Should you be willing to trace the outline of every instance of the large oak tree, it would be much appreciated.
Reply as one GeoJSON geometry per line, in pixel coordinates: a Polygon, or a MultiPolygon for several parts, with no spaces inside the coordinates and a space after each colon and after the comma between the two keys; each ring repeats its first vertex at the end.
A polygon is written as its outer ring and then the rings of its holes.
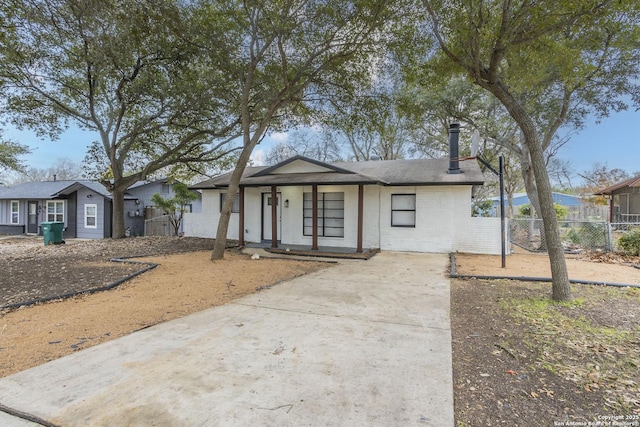
{"type": "Polygon", "coordinates": [[[225,85],[229,79],[216,79],[199,59],[200,51],[183,37],[193,30],[192,15],[187,14],[183,2],[170,0],[8,0],[0,4],[0,26],[4,30],[0,42],[0,87],[4,86],[5,97],[2,102],[5,114],[10,115],[15,124],[54,138],[70,123],[93,133],[96,139],[89,153],[95,178],[99,178],[113,196],[113,238],[124,237],[124,193],[130,185],[172,165],[215,161],[226,153],[227,143],[239,121],[239,114],[226,114],[225,85]]]}
{"type": "Polygon", "coordinates": [[[555,213],[544,153],[559,128],[571,121],[578,126],[588,113],[607,114],[609,110],[624,108],[621,97],[638,94],[634,81],[638,68],[639,27],[638,22],[638,3],[630,0],[569,1],[555,0],[526,1],[522,0],[421,0],[429,14],[433,32],[443,53],[441,65],[455,72],[462,70],[477,84],[494,95],[505,107],[521,129],[534,177],[552,273],[553,300],[571,300],[569,281],[555,213]]]}

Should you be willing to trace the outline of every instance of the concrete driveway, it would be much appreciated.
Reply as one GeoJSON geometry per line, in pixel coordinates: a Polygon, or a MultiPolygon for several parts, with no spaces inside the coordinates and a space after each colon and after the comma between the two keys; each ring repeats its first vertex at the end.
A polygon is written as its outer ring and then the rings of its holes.
{"type": "Polygon", "coordinates": [[[447,255],[384,252],[367,261],[343,261],[337,266],[290,281],[231,303],[140,331],[0,380],[0,426],[37,426],[6,412],[23,413],[57,426],[320,426],[454,426],[449,299],[449,282],[445,275],[447,255]]]}

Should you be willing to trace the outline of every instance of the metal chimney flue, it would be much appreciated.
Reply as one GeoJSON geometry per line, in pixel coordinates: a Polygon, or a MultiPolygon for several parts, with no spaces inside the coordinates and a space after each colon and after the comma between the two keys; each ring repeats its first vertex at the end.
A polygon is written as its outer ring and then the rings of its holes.
{"type": "Polygon", "coordinates": [[[459,166],[459,142],[460,124],[456,123],[452,123],[449,127],[449,165],[448,174],[460,174],[461,172],[459,166]]]}

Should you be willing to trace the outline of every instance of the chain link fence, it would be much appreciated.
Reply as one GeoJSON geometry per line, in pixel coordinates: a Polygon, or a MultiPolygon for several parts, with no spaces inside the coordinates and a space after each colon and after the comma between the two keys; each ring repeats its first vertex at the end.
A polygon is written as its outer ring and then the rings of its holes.
{"type": "Polygon", "coordinates": [[[627,222],[623,223],[611,223],[610,228],[612,239],[612,250],[615,252],[624,252],[619,244],[620,238],[632,232],[636,232],[640,231],[640,222],[630,223],[627,222]]]}
{"type": "MultiPolygon", "coordinates": [[[[618,242],[621,237],[632,230],[640,227],[640,223],[612,223],[600,221],[565,221],[559,220],[560,234],[565,252],[570,253],[579,253],[587,251],[620,252],[618,242]]],[[[511,244],[533,252],[546,252],[546,246],[543,240],[543,225],[541,219],[517,218],[509,220],[509,240],[511,244]]]]}

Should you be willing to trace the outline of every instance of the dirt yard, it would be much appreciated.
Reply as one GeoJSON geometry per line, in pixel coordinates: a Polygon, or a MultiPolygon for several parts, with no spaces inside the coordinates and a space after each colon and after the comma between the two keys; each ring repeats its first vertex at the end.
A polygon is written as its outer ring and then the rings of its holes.
{"type": "Polygon", "coordinates": [[[260,258],[256,261],[229,249],[223,261],[211,262],[209,250],[200,250],[211,246],[212,242],[201,239],[134,238],[123,241],[78,242],[66,245],[42,247],[23,242],[11,245],[5,241],[0,247],[3,251],[0,263],[9,274],[3,274],[1,282],[3,300],[11,303],[105,285],[145,266],[130,264],[109,263],[108,259],[113,256],[128,256],[157,253],[166,255],[135,259],[155,263],[159,266],[111,290],[22,308],[0,311],[0,377],[38,365],[81,349],[122,336],[146,327],[225,303],[288,279],[331,266],[327,263],[260,258]],[[34,276],[34,264],[49,273],[34,276]],[[197,252],[179,253],[190,249],[201,249],[197,252]],[[10,292],[15,283],[18,290],[10,292]]]}
{"type": "MultiPolygon", "coordinates": [[[[572,289],[575,300],[569,303],[555,303],[550,300],[551,287],[550,283],[503,280],[456,279],[451,281],[451,306],[455,415],[457,427],[511,426],[607,425],[602,421],[610,419],[610,425],[640,426],[640,289],[573,284],[572,289]]],[[[507,268],[502,270],[500,257],[457,255],[457,273],[464,275],[550,277],[547,255],[517,254],[506,257],[507,268]]],[[[570,278],[590,281],[640,284],[640,270],[634,267],[640,260],[608,254],[567,258],[570,278]]]]}
{"type": "MultiPolygon", "coordinates": [[[[525,277],[551,277],[549,260],[547,254],[525,253],[517,253],[506,256],[506,268],[501,268],[501,256],[461,254],[456,254],[456,272],[461,275],[525,277]]],[[[633,265],[640,265],[639,257],[629,257],[613,254],[594,254],[590,255],[565,255],[570,279],[590,281],[640,285],[640,268],[634,268],[633,265]]]]}
{"type": "MultiPolygon", "coordinates": [[[[640,290],[573,285],[576,302],[566,305],[550,303],[550,284],[518,281],[464,279],[452,281],[451,290],[455,412],[457,426],[551,426],[570,421],[598,421],[599,416],[640,416],[640,290]]],[[[146,327],[228,302],[284,280],[332,266],[326,263],[268,259],[252,260],[229,249],[224,261],[213,263],[208,260],[213,241],[207,239],[134,238],[118,241],[70,242],[66,245],[43,247],[40,239],[0,240],[0,306],[103,286],[140,269],[140,265],[108,262],[113,257],[145,256],[135,260],[154,262],[159,266],[111,290],[15,309],[0,310],[0,377],[5,376],[146,327]]],[[[549,276],[548,259],[543,255],[509,255],[506,269],[500,269],[500,257],[457,254],[457,273],[466,275],[549,276]]],[[[640,270],[631,266],[640,260],[609,255],[569,257],[568,264],[571,278],[603,282],[640,283],[640,270]]]]}

